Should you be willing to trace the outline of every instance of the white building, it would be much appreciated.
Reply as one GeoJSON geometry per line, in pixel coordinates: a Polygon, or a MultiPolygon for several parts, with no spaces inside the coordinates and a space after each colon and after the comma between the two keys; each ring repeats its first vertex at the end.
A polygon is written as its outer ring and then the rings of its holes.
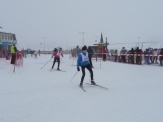
{"type": "Polygon", "coordinates": [[[3,51],[5,49],[9,50],[11,45],[18,43],[17,42],[15,34],[3,32],[0,32],[0,51],[3,51]]]}

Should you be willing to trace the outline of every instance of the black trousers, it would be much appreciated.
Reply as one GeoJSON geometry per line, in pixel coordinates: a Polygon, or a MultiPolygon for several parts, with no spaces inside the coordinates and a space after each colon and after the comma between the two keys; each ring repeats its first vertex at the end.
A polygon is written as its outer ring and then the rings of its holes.
{"type": "Polygon", "coordinates": [[[16,58],[16,54],[12,54],[11,60],[11,64],[15,64],[16,58]]]}
{"type": "Polygon", "coordinates": [[[153,63],[157,63],[157,61],[158,57],[156,56],[154,56],[153,59],[152,63],[153,61],[153,63]]]}
{"type": "Polygon", "coordinates": [[[103,54],[103,61],[106,61],[106,54],[103,54]]]}
{"type": "Polygon", "coordinates": [[[126,63],[126,59],[125,55],[122,55],[121,58],[121,62],[126,63]]]}
{"type": "Polygon", "coordinates": [[[91,78],[91,81],[95,80],[93,78],[93,73],[92,69],[90,65],[86,65],[88,66],[81,66],[82,74],[81,80],[82,84],[85,76],[85,68],[87,68],[89,70],[91,78]]]}
{"type": "Polygon", "coordinates": [[[134,56],[129,57],[131,58],[131,64],[134,64],[134,56]]]}
{"type": "Polygon", "coordinates": [[[56,60],[58,63],[58,69],[60,65],[60,58],[56,58],[55,56],[52,67],[53,70],[56,60]]]}
{"type": "Polygon", "coordinates": [[[159,61],[160,59],[160,65],[163,65],[162,61],[163,63],[163,56],[160,56],[159,61]]]}
{"type": "Polygon", "coordinates": [[[140,56],[137,56],[136,59],[136,64],[141,64],[141,60],[140,56]]]}
{"type": "Polygon", "coordinates": [[[89,57],[90,66],[93,67],[92,62],[92,57],[89,57]]]}
{"type": "Polygon", "coordinates": [[[117,55],[115,55],[114,60],[115,63],[117,60],[117,55]]]}

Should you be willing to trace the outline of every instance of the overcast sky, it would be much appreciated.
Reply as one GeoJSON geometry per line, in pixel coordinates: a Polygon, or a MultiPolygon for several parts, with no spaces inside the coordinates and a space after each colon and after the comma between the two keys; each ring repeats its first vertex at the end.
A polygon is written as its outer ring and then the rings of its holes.
{"type": "Polygon", "coordinates": [[[83,46],[83,34],[78,32],[84,32],[84,44],[89,45],[93,45],[97,39],[100,40],[100,35],[102,31],[104,40],[107,37],[109,43],[117,43],[145,41],[153,41],[157,42],[159,41],[163,41],[163,0],[0,0],[1,7],[0,8],[0,26],[4,28],[0,30],[0,31],[9,32],[16,34],[17,39],[19,47],[27,49],[27,47],[41,49],[41,42],[42,44],[42,50],[44,47],[44,39],[40,37],[46,37],[45,42],[45,49],[51,49],[60,46],[65,49],[72,47],[76,47],[76,45],[83,46]]]}

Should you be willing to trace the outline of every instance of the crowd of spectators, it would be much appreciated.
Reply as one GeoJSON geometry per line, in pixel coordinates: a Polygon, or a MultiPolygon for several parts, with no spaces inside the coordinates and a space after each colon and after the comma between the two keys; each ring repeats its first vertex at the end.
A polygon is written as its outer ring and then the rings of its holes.
{"type": "Polygon", "coordinates": [[[157,64],[161,66],[163,66],[163,48],[159,49],[155,48],[147,48],[144,50],[138,48],[140,47],[134,48],[136,49],[132,48],[130,50],[126,50],[125,47],[122,47],[122,48],[118,54],[118,50],[115,50],[110,53],[108,53],[108,57],[109,57],[108,59],[115,62],[120,62],[125,63],[136,64],[140,65],[145,64],[149,65],[152,64],[157,64]]]}

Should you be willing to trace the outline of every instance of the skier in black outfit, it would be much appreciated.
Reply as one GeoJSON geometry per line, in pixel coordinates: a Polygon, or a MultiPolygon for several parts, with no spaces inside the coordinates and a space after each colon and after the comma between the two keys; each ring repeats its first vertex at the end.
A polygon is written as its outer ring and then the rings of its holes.
{"type": "Polygon", "coordinates": [[[91,68],[93,68],[92,61],[93,49],[92,51],[91,47],[88,47],[88,51],[87,49],[89,60],[91,68]]]}

